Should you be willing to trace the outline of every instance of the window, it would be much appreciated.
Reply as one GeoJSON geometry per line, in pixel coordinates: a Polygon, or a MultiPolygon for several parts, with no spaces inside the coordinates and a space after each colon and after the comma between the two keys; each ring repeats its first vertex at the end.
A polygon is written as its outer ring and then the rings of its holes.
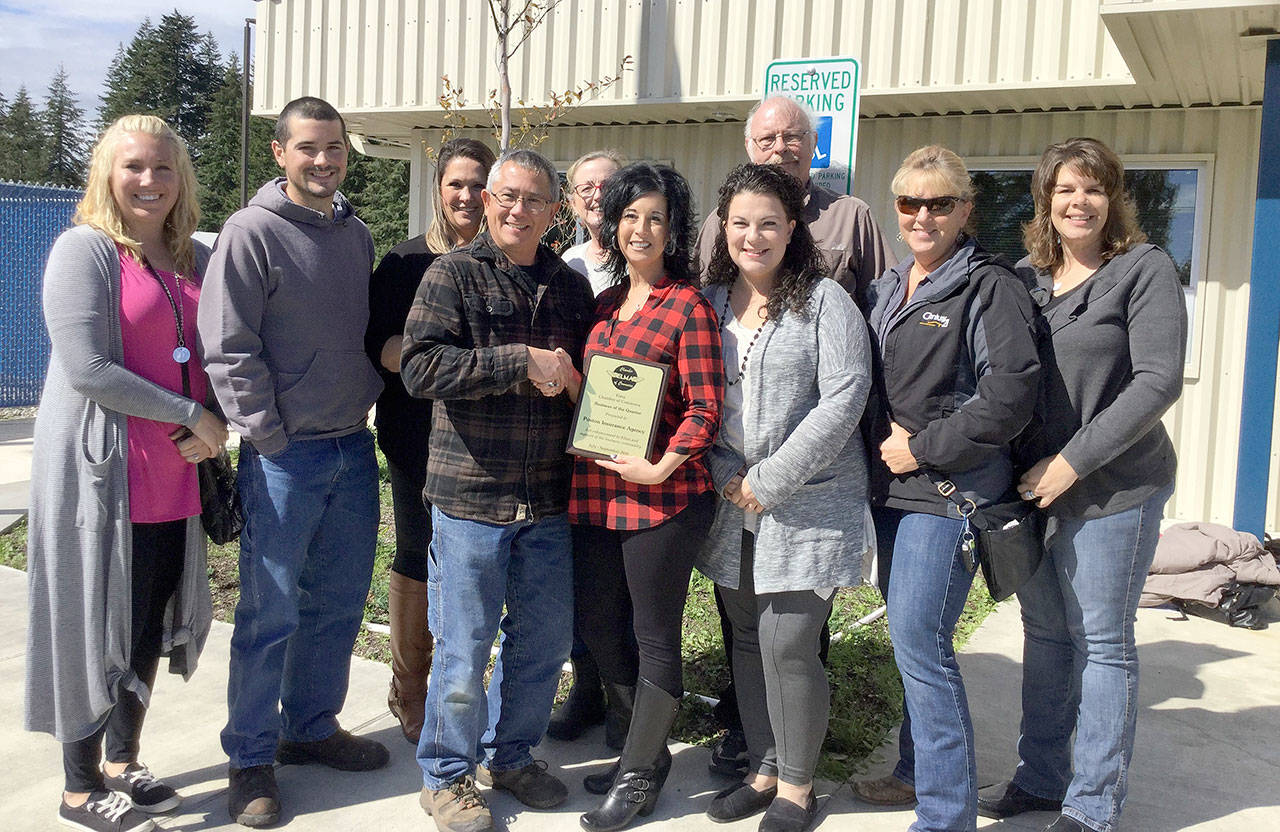
{"type": "MultiPolygon", "coordinates": [[[[1126,185],[1135,203],[1138,222],[1151,242],[1168,253],[1177,267],[1186,302],[1188,331],[1186,375],[1194,376],[1198,371],[1196,292],[1204,266],[1204,245],[1207,238],[1208,194],[1213,162],[1209,157],[1126,158],[1126,185]]],[[[1021,228],[1035,213],[1029,185],[1035,160],[972,160],[971,170],[976,190],[974,212],[977,236],[984,246],[1015,261],[1025,256],[1021,228]]]]}

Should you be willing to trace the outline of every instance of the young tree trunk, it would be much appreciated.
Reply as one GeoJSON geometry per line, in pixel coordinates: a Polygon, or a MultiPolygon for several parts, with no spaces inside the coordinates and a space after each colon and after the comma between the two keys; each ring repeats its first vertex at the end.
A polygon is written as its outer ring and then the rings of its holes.
{"type": "Polygon", "coordinates": [[[500,154],[509,150],[511,127],[511,92],[508,63],[510,55],[508,50],[509,36],[511,29],[509,18],[509,0],[499,0],[500,24],[498,28],[497,63],[499,74],[499,101],[501,130],[500,145],[500,154]]]}

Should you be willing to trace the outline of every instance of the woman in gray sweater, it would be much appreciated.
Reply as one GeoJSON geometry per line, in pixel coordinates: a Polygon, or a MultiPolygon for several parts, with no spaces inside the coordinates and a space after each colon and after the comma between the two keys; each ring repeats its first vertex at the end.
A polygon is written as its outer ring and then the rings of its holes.
{"type": "Polygon", "coordinates": [[[718,216],[723,218],[708,268],[706,297],[720,314],[726,389],[721,430],[709,456],[712,477],[721,496],[712,530],[696,565],[719,586],[733,630],[733,663],[738,702],[750,757],[747,778],[715,796],[706,812],[714,820],[727,823],[766,809],[761,832],[799,832],[811,823],[817,808],[811,782],[827,724],[830,691],[818,651],[818,636],[829,615],[835,588],[860,583],[865,539],[867,477],[864,448],[857,426],[870,388],[870,353],[865,322],[847,292],[825,276],[822,257],[803,221],[804,188],[777,166],[743,165],[733,170],[720,190],[718,216]]]}
{"type": "Polygon", "coordinates": [[[1124,801],[1136,725],[1138,669],[1134,624],[1140,593],[1156,547],[1163,508],[1172,491],[1176,464],[1173,446],[1160,420],[1181,392],[1187,330],[1184,299],[1175,266],[1167,254],[1146,242],[1125,187],[1123,166],[1115,153],[1095,139],[1077,138],[1047,148],[1031,180],[1036,213],[1024,232],[1028,255],[1017,268],[1042,303],[1053,357],[1046,361],[1040,460],[1019,480],[1018,491],[1047,514],[1046,555],[1039,569],[1018,591],[1025,631],[1020,762],[1012,780],[979,800],[979,814],[1000,819],[1031,810],[1061,810],[1047,831],[1114,830],[1124,801]]]}
{"type": "Polygon", "coordinates": [[[152,116],[124,116],[107,129],[93,151],[87,187],[72,228],[56,240],[44,275],[43,308],[53,350],[36,423],[28,545],[30,613],[28,632],[25,727],[51,733],[62,743],[65,784],[59,822],[90,831],[141,832],[154,828],[147,815],[178,806],[179,796],[138,761],[140,732],[161,654],[169,656],[172,673],[191,674],[212,620],[195,463],[220,451],[228,435],[223,421],[204,407],[206,379],[195,356],[195,316],[208,250],[190,239],[199,218],[192,167],[182,140],[163,121],[152,116]]]}

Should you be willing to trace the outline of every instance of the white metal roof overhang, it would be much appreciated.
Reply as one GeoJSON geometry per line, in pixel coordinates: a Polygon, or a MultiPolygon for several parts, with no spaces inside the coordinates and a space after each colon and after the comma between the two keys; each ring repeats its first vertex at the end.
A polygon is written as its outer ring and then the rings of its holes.
{"type": "MultiPolygon", "coordinates": [[[[1273,0],[1101,0],[1097,12],[1104,26],[1098,36],[1111,38],[1128,68],[1127,76],[1110,73],[1078,78],[1055,77],[1042,82],[1019,77],[1012,82],[957,85],[913,84],[910,79],[887,79],[883,86],[870,78],[862,91],[861,112],[864,117],[1102,109],[1184,107],[1257,104],[1262,98],[1266,39],[1280,31],[1280,3],[1273,0]]],[[[684,98],[588,101],[556,120],[557,125],[590,125],[694,123],[741,120],[755,99],[750,97],[684,98]]],[[[345,108],[350,131],[384,149],[369,148],[378,155],[397,155],[393,149],[416,131],[446,126],[445,113],[439,108],[416,107],[345,108]]],[[[480,108],[458,110],[470,126],[485,126],[489,116],[480,108]]]]}

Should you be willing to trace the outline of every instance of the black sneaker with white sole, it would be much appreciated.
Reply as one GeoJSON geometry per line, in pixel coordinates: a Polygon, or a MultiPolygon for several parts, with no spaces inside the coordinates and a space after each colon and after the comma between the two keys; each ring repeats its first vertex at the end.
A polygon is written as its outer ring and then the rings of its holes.
{"type": "Polygon", "coordinates": [[[92,792],[87,801],[79,807],[72,807],[63,802],[59,808],[58,819],[62,825],[88,832],[151,832],[157,828],[149,817],[133,808],[126,796],[110,791],[92,792]]]}
{"type": "Polygon", "coordinates": [[[128,798],[134,808],[142,812],[150,814],[167,812],[177,807],[181,802],[181,798],[174,789],[155,777],[146,766],[137,762],[133,762],[118,776],[104,775],[104,783],[107,789],[121,794],[128,798]]]}

